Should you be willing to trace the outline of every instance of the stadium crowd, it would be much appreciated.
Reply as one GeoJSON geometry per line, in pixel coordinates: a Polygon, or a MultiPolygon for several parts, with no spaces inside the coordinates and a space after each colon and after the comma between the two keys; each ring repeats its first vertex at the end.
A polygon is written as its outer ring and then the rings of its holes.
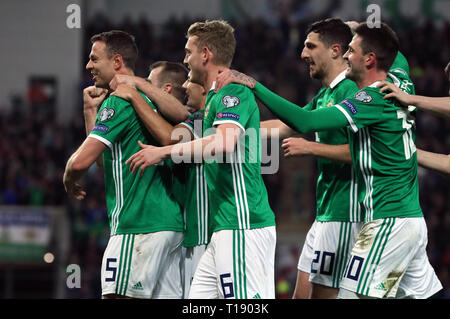
{"type": "MultiPolygon", "coordinates": [[[[12,100],[10,110],[0,110],[0,181],[0,205],[62,205],[67,207],[72,228],[70,262],[78,264],[83,268],[82,288],[68,291],[68,297],[78,298],[98,298],[100,294],[100,269],[102,254],[108,241],[109,229],[106,212],[102,170],[92,166],[84,180],[88,196],[84,202],[69,201],[62,184],[62,176],[67,158],[85,138],[82,108],[82,89],[91,85],[90,74],[86,71],[79,89],[79,106],[69,123],[57,123],[46,117],[46,102],[35,99],[31,93],[24,99],[16,97],[12,100]]],[[[308,24],[320,18],[293,22],[281,16],[277,23],[256,19],[243,23],[229,21],[236,28],[237,48],[233,68],[249,74],[287,99],[299,105],[305,105],[320,86],[320,82],[310,80],[306,64],[299,58],[308,24]]],[[[450,57],[450,22],[442,25],[429,21],[422,24],[393,25],[400,38],[402,51],[407,58],[417,94],[429,96],[447,96],[449,86],[443,71],[450,57]]],[[[87,62],[89,51],[89,39],[92,35],[106,30],[119,29],[135,35],[140,54],[136,75],[148,76],[148,65],[159,60],[182,61],[184,55],[185,31],[193,20],[185,18],[170,18],[162,25],[155,25],[143,18],[136,22],[126,17],[121,23],[116,23],[98,14],[85,28],[83,55],[87,62]]],[[[444,287],[441,297],[450,298],[450,212],[448,202],[450,178],[419,167],[420,200],[428,227],[429,242],[428,247],[429,259],[444,287]]],[[[302,214],[311,225],[315,215],[315,191],[316,173],[315,158],[281,160],[280,169],[277,174],[264,176],[272,208],[276,214],[277,223],[287,222],[302,214]]],[[[425,150],[448,154],[450,149],[450,121],[419,110],[417,117],[417,147],[425,150]]],[[[277,293],[278,298],[290,298],[294,288],[300,245],[278,246],[276,259],[277,293]]],[[[273,118],[271,113],[261,105],[261,120],[273,118]]]]}

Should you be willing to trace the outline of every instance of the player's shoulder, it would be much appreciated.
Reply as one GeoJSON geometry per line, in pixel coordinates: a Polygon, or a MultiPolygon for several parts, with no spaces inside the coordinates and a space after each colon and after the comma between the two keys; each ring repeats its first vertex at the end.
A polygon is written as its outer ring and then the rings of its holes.
{"type": "Polygon", "coordinates": [[[347,89],[351,89],[355,91],[355,92],[358,91],[358,88],[355,82],[354,81],[347,78],[345,78],[339,83],[336,89],[338,90],[347,89]]]}
{"type": "Polygon", "coordinates": [[[410,73],[409,66],[408,62],[405,56],[399,51],[389,71],[390,72],[398,72],[404,75],[405,76],[409,77],[410,73]]]}
{"type": "Polygon", "coordinates": [[[366,105],[380,105],[380,104],[384,105],[387,101],[382,98],[384,94],[380,92],[380,89],[374,86],[370,86],[358,90],[353,94],[349,96],[346,100],[351,100],[351,102],[355,104],[366,105]]]}
{"type": "Polygon", "coordinates": [[[382,102],[384,94],[380,92],[380,88],[377,88],[374,84],[373,86],[369,86],[362,89],[360,89],[355,93],[354,98],[356,100],[363,103],[377,103],[381,100],[382,102]]]}
{"type": "Polygon", "coordinates": [[[113,108],[119,110],[126,107],[131,105],[129,101],[126,100],[119,97],[110,95],[103,103],[101,107],[102,108],[113,108]]]}
{"type": "Polygon", "coordinates": [[[357,93],[359,90],[355,82],[347,78],[346,78],[339,82],[338,84],[333,91],[333,94],[337,97],[343,98],[352,96],[352,95],[357,93]]]}
{"type": "Polygon", "coordinates": [[[219,90],[217,94],[222,95],[239,95],[243,97],[247,95],[253,95],[253,93],[251,89],[244,85],[236,83],[230,83],[219,90]]]}
{"type": "Polygon", "coordinates": [[[246,104],[253,101],[255,103],[249,103],[257,105],[252,91],[252,90],[245,86],[240,84],[231,83],[220,89],[215,96],[217,102],[222,104],[228,108],[236,107],[243,104],[246,104]]]}

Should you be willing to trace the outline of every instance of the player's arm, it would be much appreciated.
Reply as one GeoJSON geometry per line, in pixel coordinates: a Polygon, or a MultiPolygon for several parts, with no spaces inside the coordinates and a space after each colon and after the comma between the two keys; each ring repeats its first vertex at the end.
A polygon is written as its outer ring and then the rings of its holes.
{"type": "Polygon", "coordinates": [[[142,78],[133,76],[123,75],[116,75],[110,83],[111,89],[115,90],[119,84],[126,84],[136,87],[152,100],[156,105],[158,110],[165,119],[172,123],[177,124],[185,120],[189,117],[189,113],[185,106],[176,98],[142,78]]]}
{"type": "Polygon", "coordinates": [[[133,174],[139,169],[141,177],[146,167],[159,163],[164,160],[171,157],[176,162],[184,162],[188,163],[197,162],[210,159],[220,155],[234,152],[239,136],[242,131],[238,126],[230,123],[217,125],[217,130],[215,134],[195,140],[190,142],[162,147],[156,147],[139,143],[142,150],[130,157],[126,162],[133,174]]]}
{"type": "Polygon", "coordinates": [[[83,90],[83,108],[85,124],[86,136],[88,136],[91,131],[94,127],[99,107],[104,100],[107,94],[107,89],[98,88],[94,86],[90,86],[83,90]]]}
{"type": "Polygon", "coordinates": [[[439,115],[444,116],[450,118],[450,97],[429,97],[410,94],[403,91],[392,83],[386,81],[382,81],[378,86],[380,88],[380,92],[384,93],[389,92],[384,97],[384,99],[388,99],[393,98],[397,99],[402,105],[406,106],[412,105],[418,108],[426,111],[430,111],[439,115]]]}
{"type": "MultiPolygon", "coordinates": [[[[86,136],[88,136],[92,129],[94,128],[97,115],[98,109],[104,100],[108,92],[106,89],[98,88],[94,86],[87,87],[83,91],[83,109],[84,115],[86,136]]],[[[96,162],[99,167],[103,167],[103,163],[102,156],[99,156],[96,160],[96,162]]]]}
{"type": "Polygon", "coordinates": [[[261,137],[262,139],[266,138],[269,139],[276,136],[277,138],[282,139],[295,135],[297,133],[288,126],[281,121],[279,120],[266,120],[268,121],[263,121],[260,123],[261,133],[261,137]]]}
{"type": "Polygon", "coordinates": [[[352,162],[349,144],[337,145],[331,145],[319,143],[307,140],[303,138],[288,138],[283,140],[282,147],[284,151],[284,157],[301,156],[310,155],[334,161],[346,163],[352,163],[352,162]]]}
{"type": "Polygon", "coordinates": [[[430,152],[419,149],[417,149],[417,157],[419,165],[425,168],[433,170],[442,173],[446,174],[450,174],[450,155],[441,154],[430,152]]]}
{"type": "Polygon", "coordinates": [[[297,105],[286,100],[268,89],[251,77],[248,76],[235,70],[229,70],[222,73],[217,77],[215,91],[217,92],[223,87],[231,83],[236,83],[244,85],[253,90],[254,95],[273,112],[279,119],[293,130],[302,133],[306,133],[316,131],[337,129],[347,126],[348,122],[343,113],[333,107],[325,108],[312,111],[308,109],[303,109],[297,105]]]}
{"type": "Polygon", "coordinates": [[[254,94],[283,122],[288,125],[291,129],[301,133],[306,133],[318,131],[334,130],[348,126],[349,123],[345,115],[335,107],[331,107],[323,108],[312,111],[306,110],[288,101],[269,90],[260,83],[257,83],[253,90],[254,94]]]}
{"type": "Polygon", "coordinates": [[[182,140],[186,141],[186,136],[190,136],[189,140],[193,139],[192,138],[190,131],[181,125],[174,126],[168,122],[153,110],[138,91],[134,88],[125,84],[120,84],[111,95],[122,98],[130,102],[149,132],[160,144],[164,146],[178,143],[182,140]],[[186,129],[186,133],[182,131],[186,129]]]}
{"type": "Polygon", "coordinates": [[[83,199],[86,194],[82,187],[77,183],[88,169],[101,155],[106,148],[106,145],[96,139],[88,137],[76,151],[72,155],[67,162],[63,178],[64,187],[69,196],[73,197],[79,200],[83,199]]]}

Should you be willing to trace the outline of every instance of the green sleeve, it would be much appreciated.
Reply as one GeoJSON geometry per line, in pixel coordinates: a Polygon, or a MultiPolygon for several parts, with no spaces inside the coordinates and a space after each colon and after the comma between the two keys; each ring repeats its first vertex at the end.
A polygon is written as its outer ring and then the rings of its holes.
{"type": "Polygon", "coordinates": [[[128,102],[120,98],[111,95],[103,104],[98,113],[93,130],[90,132],[90,136],[94,135],[110,147],[124,135],[127,131],[130,124],[130,119],[134,111],[128,102]]]}
{"type": "Polygon", "coordinates": [[[400,72],[404,74],[405,76],[409,77],[410,75],[409,65],[407,60],[405,56],[399,51],[398,51],[397,55],[389,71],[390,72],[400,72]]]}
{"type": "Polygon", "coordinates": [[[245,86],[237,84],[230,84],[225,87],[214,97],[217,101],[215,110],[216,110],[215,118],[212,125],[217,126],[221,124],[228,123],[236,124],[238,126],[245,132],[249,119],[254,112],[257,111],[257,105],[250,89],[245,86]]]}
{"type": "Polygon", "coordinates": [[[261,84],[258,82],[254,89],[255,95],[283,122],[293,129],[301,133],[305,133],[321,131],[334,130],[348,126],[348,122],[345,116],[337,108],[333,107],[322,108],[317,110],[311,111],[305,110],[298,106],[288,101],[272,92],[261,84]]]}

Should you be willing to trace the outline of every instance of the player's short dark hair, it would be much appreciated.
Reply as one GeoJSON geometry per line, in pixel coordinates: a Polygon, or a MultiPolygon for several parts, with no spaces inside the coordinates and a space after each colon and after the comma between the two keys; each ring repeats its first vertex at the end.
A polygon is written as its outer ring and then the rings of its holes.
{"type": "Polygon", "coordinates": [[[134,70],[138,56],[138,49],[136,45],[134,36],[126,32],[118,30],[110,30],[112,31],[103,32],[95,35],[91,37],[91,43],[99,41],[105,42],[107,54],[110,59],[113,55],[117,54],[121,55],[124,63],[127,68],[134,70]]]}
{"type": "Polygon", "coordinates": [[[162,85],[165,83],[172,83],[173,89],[173,95],[182,102],[185,96],[185,91],[182,86],[188,77],[188,69],[181,63],[165,61],[158,61],[150,65],[149,72],[157,68],[162,67],[161,71],[158,78],[159,84],[162,85]]]}
{"type": "Polygon", "coordinates": [[[306,34],[309,34],[310,32],[314,32],[319,34],[319,40],[324,43],[327,47],[331,47],[334,44],[338,44],[341,48],[341,55],[344,55],[347,50],[348,50],[348,46],[351,41],[353,36],[350,28],[345,22],[340,19],[336,18],[327,18],[329,19],[322,20],[315,22],[308,27],[306,34]]]}
{"type": "Polygon", "coordinates": [[[378,69],[388,72],[392,65],[399,51],[399,40],[395,32],[385,23],[381,23],[379,27],[370,27],[365,23],[361,23],[355,30],[355,34],[361,37],[361,47],[364,55],[370,52],[375,53],[377,61],[378,69]]]}

